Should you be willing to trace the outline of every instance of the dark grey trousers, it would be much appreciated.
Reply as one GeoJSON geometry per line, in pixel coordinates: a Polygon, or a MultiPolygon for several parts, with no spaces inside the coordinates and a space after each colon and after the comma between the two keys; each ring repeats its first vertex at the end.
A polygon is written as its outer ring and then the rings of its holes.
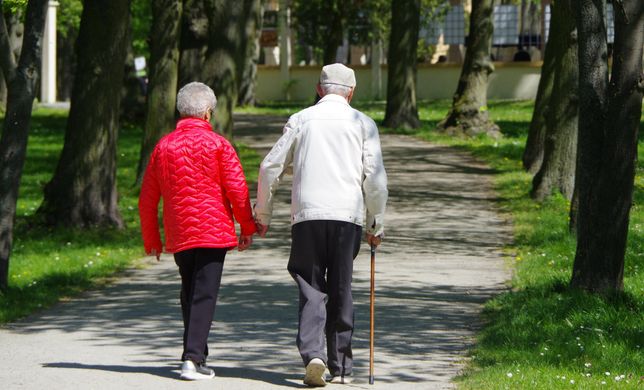
{"type": "Polygon", "coordinates": [[[207,343],[215,308],[223,270],[224,259],[227,251],[225,248],[196,248],[174,253],[175,262],[178,266],[182,281],[180,298],[184,327],[182,360],[190,360],[196,363],[205,362],[208,352],[207,343]]]}
{"type": "Polygon", "coordinates": [[[312,358],[319,358],[326,362],[331,375],[349,375],[352,371],[353,364],[351,343],[354,325],[354,314],[351,288],[353,268],[353,262],[359,251],[362,232],[361,226],[349,222],[317,220],[298,223],[292,226],[292,244],[288,269],[298,286],[300,294],[297,345],[305,366],[312,358]],[[328,355],[325,351],[325,335],[328,355]]]}

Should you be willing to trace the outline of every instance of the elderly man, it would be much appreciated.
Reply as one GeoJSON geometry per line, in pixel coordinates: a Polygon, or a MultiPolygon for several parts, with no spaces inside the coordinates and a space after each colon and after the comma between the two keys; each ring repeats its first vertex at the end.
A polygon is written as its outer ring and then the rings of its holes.
{"type": "Polygon", "coordinates": [[[323,67],[317,89],[320,99],[318,103],[291,116],[285,126],[283,135],[261,163],[255,212],[259,234],[264,237],[271,221],[273,196],[281,177],[289,165],[293,165],[293,178],[291,207],[292,243],[288,269],[298,286],[300,294],[297,345],[306,368],[304,383],[312,387],[326,385],[325,372],[328,365],[332,383],[350,383],[353,366],[351,341],[354,327],[354,318],[351,286],[354,260],[359,251],[366,204],[366,239],[369,244],[379,246],[383,231],[383,220],[387,198],[386,175],[382,159],[378,130],[373,120],[350,106],[356,82],[353,70],[341,64],[333,64],[323,67]]]}
{"type": "Polygon", "coordinates": [[[173,253],[181,278],[181,293],[180,297],[184,326],[181,380],[209,379],[215,376],[214,371],[205,365],[208,352],[207,341],[217,300],[226,252],[237,245],[240,252],[249,247],[256,229],[251,210],[248,189],[239,159],[232,145],[222,136],[213,132],[209,122],[216,105],[215,93],[205,84],[194,82],[182,87],[177,96],[177,108],[181,117],[174,131],[162,138],[155,147],[145,173],[139,200],[139,208],[145,252],[158,257],[162,250],[157,213],[159,201],[163,196],[163,218],[167,252],[173,253]],[[238,241],[236,235],[233,217],[241,224],[241,234],[238,241]]]}

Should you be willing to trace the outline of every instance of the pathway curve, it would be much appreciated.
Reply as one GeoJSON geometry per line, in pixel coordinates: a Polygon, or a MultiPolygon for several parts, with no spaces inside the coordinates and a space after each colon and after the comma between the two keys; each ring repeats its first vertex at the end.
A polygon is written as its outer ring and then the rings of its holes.
{"type": "MultiPolygon", "coordinates": [[[[160,263],[147,261],[150,267],[129,271],[113,285],[66,302],[0,329],[0,382],[2,389],[248,389],[303,388],[301,360],[294,344],[297,322],[297,288],[286,270],[289,247],[289,182],[281,186],[269,238],[256,240],[251,251],[230,253],[227,258],[222,288],[210,340],[211,352],[210,363],[218,374],[213,381],[187,383],[177,380],[182,328],[178,303],[179,276],[171,256],[164,256],[160,263]]],[[[464,153],[406,137],[385,135],[382,139],[384,158],[389,177],[390,201],[388,207],[385,240],[377,255],[376,337],[375,386],[368,385],[368,329],[369,251],[365,244],[356,262],[354,277],[354,298],[356,303],[355,360],[356,382],[347,388],[380,389],[451,389],[450,381],[462,368],[467,348],[471,347],[483,302],[503,290],[508,276],[500,250],[509,235],[507,224],[498,215],[491,185],[493,172],[464,153]]],[[[245,115],[236,117],[237,139],[265,153],[279,136],[285,118],[245,115]]]]}

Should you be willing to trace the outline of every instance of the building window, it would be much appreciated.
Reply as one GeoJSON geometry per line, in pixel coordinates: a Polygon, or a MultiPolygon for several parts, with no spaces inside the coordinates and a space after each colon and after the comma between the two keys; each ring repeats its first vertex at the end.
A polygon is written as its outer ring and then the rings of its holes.
{"type": "Polygon", "coordinates": [[[494,7],[493,15],[494,31],[492,44],[495,46],[503,46],[516,45],[518,44],[519,26],[519,11],[517,6],[513,5],[500,5],[494,7]]]}

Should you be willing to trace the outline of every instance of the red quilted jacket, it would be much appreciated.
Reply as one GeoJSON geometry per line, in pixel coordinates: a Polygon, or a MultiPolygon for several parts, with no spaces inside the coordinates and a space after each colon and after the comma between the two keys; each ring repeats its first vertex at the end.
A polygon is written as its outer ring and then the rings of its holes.
{"type": "Polygon", "coordinates": [[[239,159],[231,144],[223,137],[213,132],[209,122],[196,118],[184,118],[179,121],[175,130],[161,139],[155,147],[145,173],[139,199],[139,210],[143,240],[146,253],[162,253],[162,244],[159,232],[158,213],[159,200],[163,197],[163,224],[165,233],[166,251],[172,253],[198,247],[225,248],[237,246],[237,241],[233,216],[241,224],[241,234],[250,235],[257,232],[251,210],[248,189],[239,159]]]}

